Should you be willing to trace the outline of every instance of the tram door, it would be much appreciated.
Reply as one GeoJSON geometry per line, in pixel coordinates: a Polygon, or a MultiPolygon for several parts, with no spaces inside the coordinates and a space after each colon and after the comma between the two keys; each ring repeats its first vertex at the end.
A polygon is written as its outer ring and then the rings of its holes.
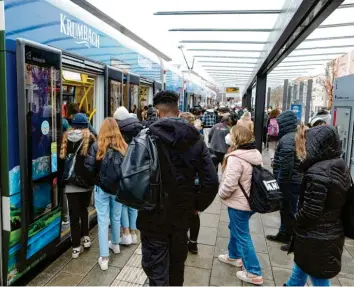
{"type": "Polygon", "coordinates": [[[129,109],[128,107],[129,112],[135,113],[136,114],[138,113],[139,103],[139,90],[140,80],[140,76],[135,74],[130,73],[129,76],[129,109]]]}
{"type": "Polygon", "coordinates": [[[140,80],[139,93],[138,110],[138,114],[141,118],[141,114],[144,109],[144,107],[149,105],[152,104],[153,104],[153,96],[154,82],[149,80],[145,78],[141,78],[140,80]]]}
{"type": "Polygon", "coordinates": [[[19,253],[16,252],[15,244],[9,251],[9,265],[16,264],[15,270],[21,271],[50,250],[53,250],[60,239],[61,221],[60,194],[62,193],[57,184],[58,169],[57,160],[59,152],[58,140],[61,135],[61,91],[62,87],[61,78],[61,51],[53,48],[18,39],[16,43],[18,102],[19,155],[21,188],[19,193],[11,196],[11,224],[15,227],[16,223],[21,228],[16,232],[11,231],[10,243],[19,239],[19,253]]]}

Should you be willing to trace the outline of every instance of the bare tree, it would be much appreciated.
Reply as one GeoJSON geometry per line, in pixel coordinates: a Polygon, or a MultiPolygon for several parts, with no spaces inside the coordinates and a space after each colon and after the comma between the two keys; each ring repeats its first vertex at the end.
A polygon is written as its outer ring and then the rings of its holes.
{"type": "Polygon", "coordinates": [[[325,77],[323,83],[323,85],[326,91],[328,98],[328,102],[327,106],[329,110],[330,109],[332,108],[334,92],[334,82],[336,78],[338,73],[337,66],[337,59],[335,59],[330,62],[326,64],[325,71],[325,77]]]}
{"type": "Polygon", "coordinates": [[[282,106],[283,90],[283,86],[279,86],[275,88],[272,88],[271,92],[270,101],[270,105],[274,108],[280,108],[282,106]]]}

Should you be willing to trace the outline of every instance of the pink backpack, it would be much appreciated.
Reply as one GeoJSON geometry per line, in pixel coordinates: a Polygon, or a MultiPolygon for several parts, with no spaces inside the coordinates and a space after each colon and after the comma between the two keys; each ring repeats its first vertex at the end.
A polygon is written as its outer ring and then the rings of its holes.
{"type": "Polygon", "coordinates": [[[273,119],[270,119],[268,127],[268,135],[270,136],[277,137],[279,133],[279,126],[277,122],[276,118],[271,118],[273,119]]]}

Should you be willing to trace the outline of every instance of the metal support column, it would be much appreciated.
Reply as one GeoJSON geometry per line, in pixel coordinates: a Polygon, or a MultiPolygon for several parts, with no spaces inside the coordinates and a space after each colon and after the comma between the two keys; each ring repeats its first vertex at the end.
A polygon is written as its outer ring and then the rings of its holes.
{"type": "Polygon", "coordinates": [[[266,96],[266,89],[267,75],[257,75],[256,86],[255,107],[255,127],[254,131],[255,131],[256,146],[259,151],[262,152],[263,133],[264,117],[265,100],[266,96]]]}
{"type": "Polygon", "coordinates": [[[302,81],[300,82],[299,91],[299,104],[303,105],[303,100],[304,86],[304,82],[302,81]]]}
{"type": "Polygon", "coordinates": [[[285,111],[287,109],[286,105],[287,101],[288,85],[289,80],[288,82],[287,78],[285,81],[284,79],[283,94],[282,109],[282,111],[285,111]]]}
{"type": "Polygon", "coordinates": [[[305,123],[306,125],[309,121],[310,116],[310,112],[312,96],[312,92],[313,80],[311,79],[308,80],[307,91],[306,105],[305,116],[305,123]]]}
{"type": "Polygon", "coordinates": [[[252,87],[251,89],[247,89],[246,102],[246,108],[247,106],[248,111],[250,111],[252,106],[252,87]]]}
{"type": "Polygon", "coordinates": [[[289,85],[288,88],[287,102],[286,109],[289,110],[291,106],[292,90],[292,86],[289,85]]]}
{"type": "Polygon", "coordinates": [[[271,91],[271,87],[268,87],[267,98],[267,103],[266,108],[269,108],[270,104],[271,91]]]}
{"type": "Polygon", "coordinates": [[[296,105],[298,102],[298,88],[299,88],[298,84],[295,83],[293,89],[293,101],[296,105]]]}

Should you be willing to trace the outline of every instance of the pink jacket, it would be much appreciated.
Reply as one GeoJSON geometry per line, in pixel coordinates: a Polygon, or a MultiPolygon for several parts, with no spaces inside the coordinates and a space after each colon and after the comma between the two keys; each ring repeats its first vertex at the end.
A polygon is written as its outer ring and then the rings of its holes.
{"type": "Polygon", "coordinates": [[[218,191],[223,203],[227,206],[234,209],[249,211],[251,210],[247,200],[238,184],[240,183],[248,195],[250,192],[252,176],[252,165],[263,165],[262,157],[261,153],[256,149],[251,150],[237,150],[227,155],[227,165],[223,175],[223,178],[218,191]]]}

